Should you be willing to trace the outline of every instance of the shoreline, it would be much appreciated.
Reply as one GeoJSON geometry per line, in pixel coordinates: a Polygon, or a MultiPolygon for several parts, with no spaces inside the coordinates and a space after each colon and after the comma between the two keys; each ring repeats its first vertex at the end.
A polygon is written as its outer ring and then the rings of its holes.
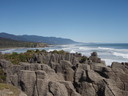
{"type": "Polygon", "coordinates": [[[90,56],[90,53],[93,52],[97,52],[100,58],[106,62],[106,65],[111,65],[113,61],[114,62],[128,62],[128,56],[127,58],[128,54],[127,56],[128,49],[118,49],[118,47],[113,49],[113,47],[110,48],[106,46],[100,46],[100,49],[99,46],[94,47],[96,46],[83,45],[85,46],[81,45],[64,45],[66,46],[60,45],[49,45],[46,47],[34,47],[36,48],[28,47],[16,47],[4,48],[0,48],[0,52],[4,53],[2,54],[7,53],[18,52],[18,53],[22,52],[23,53],[27,51],[28,50],[32,50],[30,49],[34,50],[36,49],[43,50],[43,49],[49,52],[49,51],[58,50],[62,50],[66,51],[70,53],[76,53],[74,52],[80,53],[86,56],[90,56]]]}
{"type": "Polygon", "coordinates": [[[3,48],[0,48],[0,51],[5,50],[13,49],[17,49],[30,48],[45,48],[50,46],[48,45],[49,46],[41,47],[15,47],[5,48],[7,47],[3,48]]]}

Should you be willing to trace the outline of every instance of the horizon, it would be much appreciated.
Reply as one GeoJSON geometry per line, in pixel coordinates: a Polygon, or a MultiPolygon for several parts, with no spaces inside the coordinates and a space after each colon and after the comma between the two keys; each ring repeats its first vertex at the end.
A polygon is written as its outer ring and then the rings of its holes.
{"type": "Polygon", "coordinates": [[[22,35],[26,34],[29,35],[33,35],[49,37],[66,38],[71,39],[78,42],[83,42],[88,43],[86,42],[95,43],[128,43],[128,37],[127,39],[128,33],[128,1],[126,0],[96,0],[98,1],[93,0],[89,1],[89,0],[60,0],[62,1],[56,0],[54,1],[50,0],[46,1],[36,0],[24,0],[20,1],[12,0],[1,0],[0,3],[0,14],[1,12],[0,19],[0,32],[3,32],[16,35],[22,35]]]}

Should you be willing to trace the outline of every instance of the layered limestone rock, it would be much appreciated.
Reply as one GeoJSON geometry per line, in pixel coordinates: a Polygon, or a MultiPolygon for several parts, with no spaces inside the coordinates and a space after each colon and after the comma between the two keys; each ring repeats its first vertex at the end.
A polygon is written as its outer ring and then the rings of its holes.
{"type": "Polygon", "coordinates": [[[19,65],[14,65],[10,62],[2,59],[0,61],[0,68],[2,68],[6,74],[7,78],[6,77],[6,82],[11,84],[19,88],[29,96],[128,96],[128,63],[121,63],[113,62],[112,66],[108,68],[105,64],[105,62],[101,60],[98,56],[96,52],[93,52],[90,57],[85,60],[81,63],[80,61],[82,57],[79,53],[73,54],[66,54],[50,53],[46,54],[44,53],[36,54],[29,60],[31,61],[27,63],[23,62],[20,62],[19,65]]]}

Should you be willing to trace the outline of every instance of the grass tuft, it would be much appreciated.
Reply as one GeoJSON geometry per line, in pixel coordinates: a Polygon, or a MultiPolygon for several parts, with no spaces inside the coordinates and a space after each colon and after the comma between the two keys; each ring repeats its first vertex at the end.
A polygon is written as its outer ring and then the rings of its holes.
{"type": "Polygon", "coordinates": [[[11,84],[0,83],[0,90],[4,90],[7,89],[11,92],[12,92],[14,93],[6,96],[19,96],[20,92],[20,90],[14,86],[10,85],[11,84]]]}

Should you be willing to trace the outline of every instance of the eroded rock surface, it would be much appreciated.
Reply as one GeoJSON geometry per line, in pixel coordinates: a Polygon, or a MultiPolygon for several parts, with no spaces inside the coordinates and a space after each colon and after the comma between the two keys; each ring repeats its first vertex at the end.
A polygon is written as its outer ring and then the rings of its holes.
{"type": "Polygon", "coordinates": [[[42,54],[35,54],[31,59],[29,63],[21,62],[20,61],[19,65],[14,65],[8,61],[1,59],[0,62],[0,68],[2,68],[6,74],[7,78],[7,83],[9,83],[19,88],[29,96],[128,96],[128,63],[121,63],[113,62],[112,66],[108,68],[105,64],[105,62],[101,60],[98,56],[96,52],[95,52],[91,54],[91,55],[88,59],[81,63],[79,62],[81,57],[83,57],[79,54],[56,54],[58,53],[51,54],[53,53],[46,54],[40,53],[42,54]]]}

